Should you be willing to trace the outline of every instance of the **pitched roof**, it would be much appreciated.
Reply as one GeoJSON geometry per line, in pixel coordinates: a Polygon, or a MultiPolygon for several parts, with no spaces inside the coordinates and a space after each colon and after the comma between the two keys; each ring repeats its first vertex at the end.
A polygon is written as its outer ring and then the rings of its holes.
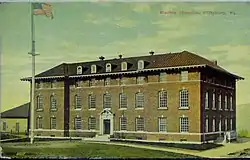
{"type": "Polygon", "coordinates": [[[29,112],[30,102],[26,103],[17,107],[10,109],[1,113],[1,118],[28,118],[29,116],[29,112]]]}
{"type": "Polygon", "coordinates": [[[219,71],[230,75],[238,79],[243,79],[243,78],[233,74],[229,72],[213,62],[207,59],[193,53],[191,53],[187,51],[181,51],[183,52],[175,53],[170,53],[150,55],[124,58],[119,58],[104,60],[76,63],[63,63],[37,75],[35,76],[38,77],[63,76],[67,73],[70,76],[77,75],[77,69],[76,71],[77,66],[82,66],[84,69],[82,75],[89,75],[90,73],[91,65],[97,65],[98,71],[97,69],[97,74],[103,73],[107,73],[105,71],[105,64],[110,62],[113,67],[111,73],[121,72],[136,71],[137,69],[137,61],[142,60],[147,64],[143,67],[146,69],[152,69],[172,67],[192,66],[197,65],[204,65],[211,68],[215,69],[219,71]],[[128,71],[121,71],[121,62],[125,62],[124,61],[131,65],[130,66],[127,70],[128,71]]]}

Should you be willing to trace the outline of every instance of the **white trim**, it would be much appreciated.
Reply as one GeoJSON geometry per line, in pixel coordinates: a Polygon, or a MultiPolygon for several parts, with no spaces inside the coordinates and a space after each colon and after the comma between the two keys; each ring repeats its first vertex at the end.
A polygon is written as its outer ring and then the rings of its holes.
{"type": "Polygon", "coordinates": [[[138,107],[136,108],[134,109],[136,110],[144,110],[144,107],[138,107]]]}
{"type": "Polygon", "coordinates": [[[158,135],[156,134],[172,135],[198,135],[196,136],[203,135],[208,135],[215,134],[224,133],[224,131],[220,132],[215,132],[199,133],[183,132],[155,132],[139,131],[114,131],[114,133],[128,133],[135,134],[133,133],[138,133],[142,134],[140,133],[147,134],[154,134],[158,135]]]}
{"type": "MultiPolygon", "coordinates": [[[[34,131],[41,132],[39,131],[46,132],[52,132],[50,131],[55,132],[64,132],[65,130],[51,129],[34,129],[34,131]]],[[[99,130],[84,130],[81,129],[77,130],[69,130],[69,132],[99,132],[99,130]]]]}
{"type": "Polygon", "coordinates": [[[97,108],[88,108],[88,110],[93,111],[97,110],[95,109],[97,108]]]}
{"type": "Polygon", "coordinates": [[[169,108],[167,107],[159,107],[156,109],[161,110],[167,110],[169,108]]]}
{"type": "Polygon", "coordinates": [[[184,144],[182,143],[189,144],[201,144],[204,142],[199,142],[185,141],[162,141],[148,140],[144,140],[130,139],[121,139],[111,138],[114,140],[127,141],[142,142],[148,142],[163,143],[180,143],[184,144]]]}

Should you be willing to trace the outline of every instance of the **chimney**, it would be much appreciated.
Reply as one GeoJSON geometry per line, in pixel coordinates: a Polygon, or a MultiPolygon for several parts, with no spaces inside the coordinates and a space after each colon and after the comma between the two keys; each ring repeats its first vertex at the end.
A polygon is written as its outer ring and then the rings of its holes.
{"type": "Polygon", "coordinates": [[[102,56],[99,57],[100,60],[104,60],[106,58],[102,56]]]}
{"type": "Polygon", "coordinates": [[[217,65],[217,60],[213,60],[212,62],[216,65],[217,65]]]}
{"type": "Polygon", "coordinates": [[[119,56],[120,60],[122,58],[122,54],[120,54],[119,56]]]}
{"type": "Polygon", "coordinates": [[[154,55],[154,51],[151,50],[149,53],[150,55],[154,55]]]}

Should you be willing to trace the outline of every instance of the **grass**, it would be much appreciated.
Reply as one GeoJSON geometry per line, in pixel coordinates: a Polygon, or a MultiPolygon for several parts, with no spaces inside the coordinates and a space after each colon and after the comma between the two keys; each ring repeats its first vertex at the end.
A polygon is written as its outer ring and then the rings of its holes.
{"type": "Polygon", "coordinates": [[[8,143],[2,144],[4,155],[7,156],[19,158],[34,157],[79,157],[92,158],[96,157],[111,158],[141,158],[145,157],[150,158],[188,158],[186,157],[194,158],[194,156],[188,155],[169,152],[144,149],[130,147],[122,146],[110,145],[93,143],[75,142],[37,142],[33,145],[29,143],[25,142],[26,143],[8,143]]]}

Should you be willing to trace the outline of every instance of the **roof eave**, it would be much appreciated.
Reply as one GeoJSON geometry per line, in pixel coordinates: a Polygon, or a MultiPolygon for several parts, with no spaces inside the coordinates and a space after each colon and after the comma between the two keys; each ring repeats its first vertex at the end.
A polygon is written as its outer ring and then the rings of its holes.
{"type": "Polygon", "coordinates": [[[216,70],[220,72],[222,72],[233,77],[238,80],[244,80],[244,78],[237,75],[233,74],[229,72],[226,72],[212,66],[208,65],[207,66],[216,70]]]}

